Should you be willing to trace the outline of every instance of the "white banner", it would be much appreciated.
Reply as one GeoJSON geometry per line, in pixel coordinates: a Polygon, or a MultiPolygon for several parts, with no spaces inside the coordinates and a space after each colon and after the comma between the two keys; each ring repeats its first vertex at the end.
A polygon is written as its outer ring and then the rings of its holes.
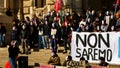
{"type": "Polygon", "coordinates": [[[90,32],[92,33],[88,32],[72,32],[72,36],[71,49],[71,55],[73,59],[73,60],[78,61],[80,60],[80,57],[83,57],[90,62],[95,63],[93,62],[97,63],[99,62],[99,58],[101,57],[105,57],[106,61],[107,62],[111,64],[120,64],[120,32],[90,32]]]}

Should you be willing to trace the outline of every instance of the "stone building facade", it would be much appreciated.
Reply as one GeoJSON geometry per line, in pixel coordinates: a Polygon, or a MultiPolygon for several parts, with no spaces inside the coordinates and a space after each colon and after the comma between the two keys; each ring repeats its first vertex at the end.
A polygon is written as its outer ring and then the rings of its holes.
{"type": "MultiPolygon", "coordinates": [[[[41,13],[46,13],[52,10],[54,10],[53,5],[54,7],[55,0],[0,0],[0,7],[1,11],[0,9],[0,14],[5,14],[6,11],[10,8],[11,11],[13,16],[12,15],[12,19],[18,19],[16,18],[21,19],[23,19],[25,15],[26,16],[32,17],[30,16],[34,13],[36,13],[38,15],[43,14],[41,13]]],[[[87,8],[92,8],[96,10],[98,10],[103,9],[101,8],[105,6],[109,9],[112,9],[113,7],[114,0],[96,0],[98,1],[94,0],[62,0],[63,2],[63,6],[61,10],[65,12],[72,12],[73,10],[79,13],[82,13],[83,11],[89,9],[87,8]]]]}
{"type": "MultiPolygon", "coordinates": [[[[54,6],[55,0],[0,0],[0,24],[1,22],[5,24],[2,24],[6,26],[4,27],[7,27],[7,31],[6,35],[7,33],[6,38],[7,42],[9,42],[10,38],[9,40],[10,33],[12,26],[11,24],[12,20],[17,19],[23,20],[25,18],[23,17],[29,16],[31,18],[33,13],[37,13],[35,14],[38,15],[38,16],[43,14],[44,13],[48,13],[50,11],[54,10],[54,6]],[[6,10],[7,12],[9,8],[10,10],[10,11],[12,14],[12,16],[10,16],[6,15],[6,10]]],[[[64,12],[70,12],[70,14],[73,10],[79,13],[82,13],[89,8],[92,8],[96,10],[100,10],[103,6],[105,6],[110,9],[114,8],[113,7],[113,4],[114,0],[63,0],[63,5],[61,10],[64,12]]]]}
{"type": "MultiPolygon", "coordinates": [[[[114,6],[113,8],[113,5],[115,1],[116,0],[96,0],[98,1],[94,0],[62,0],[63,2],[63,6],[61,10],[65,12],[72,12],[73,10],[77,12],[78,13],[82,13],[89,8],[95,9],[96,10],[100,10],[104,7],[105,7],[110,10],[113,10],[114,6]]],[[[43,11],[45,13],[50,11],[54,9],[53,6],[55,2],[55,0],[33,0],[35,1],[34,4],[36,8],[35,7],[36,12],[40,13],[38,12],[43,11]]]]}

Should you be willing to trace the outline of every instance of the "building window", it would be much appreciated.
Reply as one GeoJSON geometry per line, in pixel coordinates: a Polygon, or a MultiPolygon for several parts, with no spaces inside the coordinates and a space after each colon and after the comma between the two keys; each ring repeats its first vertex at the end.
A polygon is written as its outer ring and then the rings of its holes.
{"type": "Polygon", "coordinates": [[[46,0],[34,0],[34,5],[36,8],[40,8],[45,6],[46,4],[46,0]]]}
{"type": "Polygon", "coordinates": [[[37,0],[35,0],[35,6],[37,9],[38,5],[37,0]]]}
{"type": "Polygon", "coordinates": [[[41,0],[41,7],[44,7],[46,4],[46,0],[41,0]]]}
{"type": "Polygon", "coordinates": [[[41,0],[41,7],[44,7],[44,3],[43,2],[45,1],[41,0]]]}

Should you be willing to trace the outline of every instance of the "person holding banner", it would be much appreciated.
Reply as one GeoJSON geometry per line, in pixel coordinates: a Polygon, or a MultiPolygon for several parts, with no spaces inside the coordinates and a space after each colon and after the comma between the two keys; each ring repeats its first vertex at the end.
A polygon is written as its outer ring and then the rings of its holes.
{"type": "Polygon", "coordinates": [[[83,57],[81,57],[80,60],[81,61],[81,65],[82,65],[87,68],[91,68],[91,66],[88,61],[89,60],[87,60],[83,57]]]}
{"type": "Polygon", "coordinates": [[[99,67],[100,66],[104,66],[108,68],[109,68],[109,65],[106,61],[105,63],[105,58],[103,57],[98,58],[100,59],[99,67]]]}
{"type": "Polygon", "coordinates": [[[67,66],[67,62],[73,62],[72,58],[69,54],[66,58],[66,59],[62,65],[63,66],[67,66]]]}

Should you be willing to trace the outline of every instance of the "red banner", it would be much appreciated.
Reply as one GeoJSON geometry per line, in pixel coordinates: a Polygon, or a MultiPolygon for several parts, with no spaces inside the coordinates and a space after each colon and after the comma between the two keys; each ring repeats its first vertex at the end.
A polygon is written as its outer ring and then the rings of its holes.
{"type": "Polygon", "coordinates": [[[62,0],[56,0],[55,4],[54,5],[54,9],[57,13],[62,7],[62,0]]]}

